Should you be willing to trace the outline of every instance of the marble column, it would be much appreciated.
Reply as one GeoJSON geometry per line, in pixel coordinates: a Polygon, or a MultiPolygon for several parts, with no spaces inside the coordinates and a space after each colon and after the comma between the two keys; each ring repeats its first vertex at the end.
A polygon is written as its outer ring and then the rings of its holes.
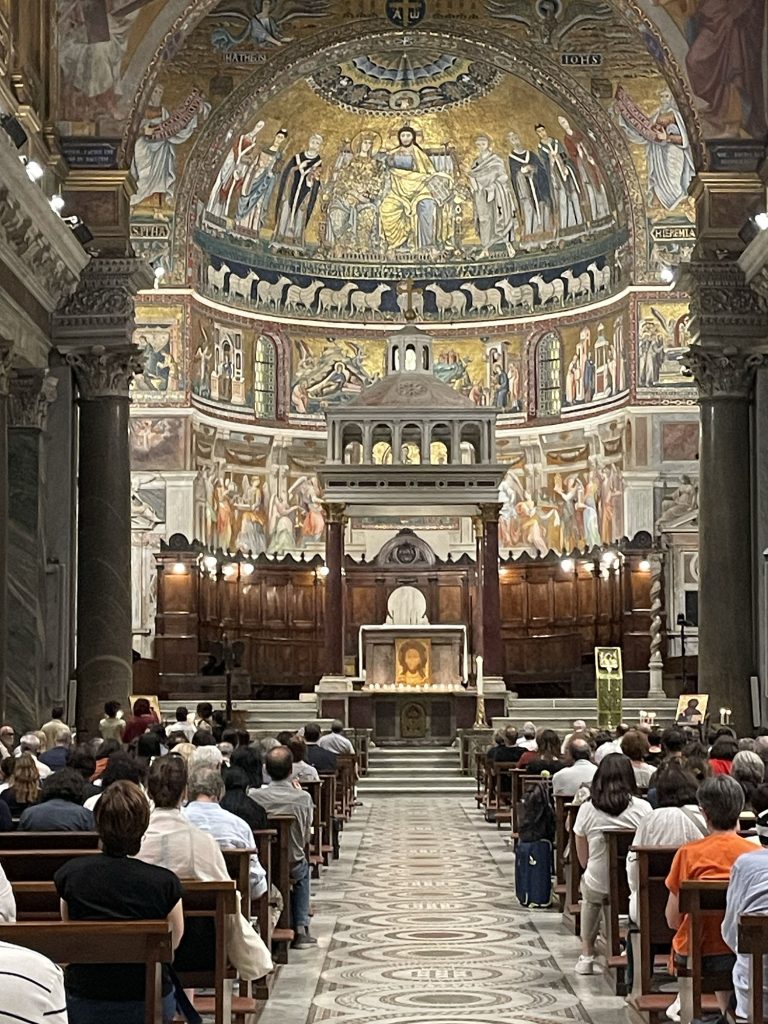
{"type": "Polygon", "coordinates": [[[326,545],[325,564],[327,571],[325,579],[325,601],[324,612],[325,634],[325,655],[324,676],[343,676],[345,671],[343,563],[344,555],[345,505],[341,503],[327,503],[325,507],[326,513],[326,545]]]}
{"type": "Polygon", "coordinates": [[[54,337],[58,348],[73,372],[78,392],[78,539],[76,664],[77,698],[75,720],[81,738],[95,735],[105,700],[116,699],[126,706],[132,687],[131,542],[131,493],[129,439],[129,388],[132,376],[141,370],[140,352],[131,342],[134,329],[134,297],[139,289],[151,287],[153,276],[148,266],[136,258],[102,257],[92,259],[83,273],[78,288],[54,318],[54,337]]]}
{"type": "Polygon", "coordinates": [[[483,528],[481,548],[482,560],[482,596],[484,673],[490,677],[501,677],[503,673],[499,576],[499,554],[498,523],[500,506],[495,503],[479,505],[479,510],[483,528]]]}
{"type": "Polygon", "coordinates": [[[36,728],[48,715],[53,704],[64,703],[67,691],[51,687],[46,669],[46,594],[47,586],[45,428],[49,404],[56,398],[57,381],[46,369],[15,370],[11,377],[8,412],[8,468],[9,472],[7,590],[9,632],[7,646],[7,715],[18,729],[36,728]]]}
{"type": "Polygon", "coordinates": [[[6,663],[7,639],[7,571],[8,545],[8,487],[9,481],[7,435],[9,381],[11,365],[11,356],[12,344],[4,342],[0,337],[0,723],[7,721],[7,686],[6,663]]]}

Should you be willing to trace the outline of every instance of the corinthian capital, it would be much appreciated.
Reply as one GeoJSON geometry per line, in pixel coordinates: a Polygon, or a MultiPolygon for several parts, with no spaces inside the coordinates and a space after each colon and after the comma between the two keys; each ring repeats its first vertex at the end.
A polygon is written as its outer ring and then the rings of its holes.
{"type": "Polygon", "coordinates": [[[144,261],[133,258],[99,258],[91,260],[83,273],[77,289],[55,315],[53,332],[55,341],[65,350],[70,346],[124,344],[130,343],[134,328],[134,298],[139,290],[150,286],[153,278],[149,267],[144,261]]]}
{"type": "Polygon", "coordinates": [[[710,350],[694,344],[686,353],[683,360],[697,384],[701,398],[748,398],[752,390],[756,369],[765,363],[765,355],[758,353],[746,352],[733,348],[719,350],[710,350]]]}
{"type": "Polygon", "coordinates": [[[95,346],[87,350],[75,350],[68,352],[65,358],[74,371],[80,397],[87,400],[106,397],[128,397],[132,378],[143,371],[142,353],[137,347],[130,345],[113,347],[95,346]]]}
{"type": "Polygon", "coordinates": [[[58,385],[57,379],[50,376],[47,369],[14,371],[10,381],[9,427],[35,428],[40,429],[44,428],[49,406],[55,399],[58,385]]]}

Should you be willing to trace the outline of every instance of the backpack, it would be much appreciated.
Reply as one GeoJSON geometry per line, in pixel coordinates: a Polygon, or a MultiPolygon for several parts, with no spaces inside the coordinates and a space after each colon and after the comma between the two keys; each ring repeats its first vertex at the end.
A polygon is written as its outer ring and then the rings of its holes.
{"type": "Polygon", "coordinates": [[[543,781],[531,787],[522,801],[522,807],[519,825],[519,838],[521,842],[532,843],[544,840],[554,844],[556,827],[555,812],[552,802],[549,788],[543,781]]]}

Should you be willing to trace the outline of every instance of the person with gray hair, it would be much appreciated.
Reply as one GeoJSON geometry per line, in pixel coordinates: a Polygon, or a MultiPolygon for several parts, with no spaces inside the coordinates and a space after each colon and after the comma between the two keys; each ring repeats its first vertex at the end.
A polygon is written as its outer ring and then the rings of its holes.
{"type": "Polygon", "coordinates": [[[596,766],[591,759],[592,751],[588,740],[583,736],[574,736],[569,743],[566,753],[572,763],[558,772],[552,777],[553,796],[562,796],[573,797],[583,785],[589,786],[597,770],[596,766]]]}
{"type": "MultiPolygon", "coordinates": [[[[203,764],[190,769],[188,781],[188,803],[182,812],[185,819],[191,824],[212,836],[220,848],[252,849],[255,845],[253,834],[250,827],[244,820],[221,807],[220,803],[225,791],[224,781],[218,768],[203,764]]],[[[250,886],[252,898],[257,898],[267,891],[266,873],[256,852],[250,855],[250,886]]]]}
{"type": "Polygon", "coordinates": [[[39,755],[39,759],[41,763],[47,766],[54,772],[61,770],[66,766],[69,753],[72,742],[72,734],[67,726],[60,724],[60,727],[56,733],[53,745],[50,749],[39,755]]]}
{"type": "Polygon", "coordinates": [[[29,753],[32,757],[38,770],[41,782],[53,773],[50,767],[39,760],[40,740],[38,736],[34,733],[26,733],[20,738],[19,745],[14,753],[17,757],[24,752],[29,753]]]}
{"type": "Polygon", "coordinates": [[[527,751],[537,751],[536,731],[537,732],[535,724],[530,721],[526,721],[523,726],[522,734],[517,741],[517,745],[527,751]]]}
{"type": "Polygon", "coordinates": [[[189,759],[188,768],[191,774],[196,768],[204,766],[214,768],[220,773],[224,759],[222,752],[216,745],[197,746],[189,759]]]}
{"type": "MultiPolygon", "coordinates": [[[[669,894],[666,909],[666,919],[669,927],[676,930],[672,945],[675,962],[679,965],[687,964],[690,953],[690,931],[687,915],[680,914],[679,895],[682,882],[695,879],[729,879],[734,863],[743,855],[754,851],[756,846],[737,834],[739,818],[744,806],[744,794],[740,785],[727,774],[718,774],[703,781],[698,789],[697,798],[709,833],[705,838],[685,844],[676,852],[666,883],[669,894]]],[[[716,973],[732,970],[736,960],[732,951],[735,947],[725,943],[721,934],[721,921],[714,914],[702,924],[701,939],[704,973],[716,973]]],[[[718,992],[717,996],[722,1012],[726,1011],[730,997],[730,992],[718,992]]]]}
{"type": "Polygon", "coordinates": [[[735,756],[732,763],[731,777],[739,783],[744,793],[746,809],[752,811],[752,798],[757,787],[761,785],[764,779],[765,767],[762,759],[756,752],[749,750],[740,750],[735,756]]]}

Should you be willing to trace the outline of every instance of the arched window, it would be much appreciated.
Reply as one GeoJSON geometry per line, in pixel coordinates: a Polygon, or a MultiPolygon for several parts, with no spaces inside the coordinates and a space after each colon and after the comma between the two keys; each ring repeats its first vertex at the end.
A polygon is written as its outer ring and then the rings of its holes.
{"type": "Polygon", "coordinates": [[[253,402],[254,412],[257,419],[274,420],[276,416],[275,375],[275,352],[273,344],[269,338],[262,334],[256,340],[254,347],[254,363],[253,402]]]}
{"type": "Polygon", "coordinates": [[[421,464],[423,461],[424,450],[421,427],[419,425],[410,423],[403,426],[401,433],[400,458],[399,460],[401,464],[408,465],[421,464]]]}
{"type": "Polygon", "coordinates": [[[463,451],[472,453],[471,462],[476,464],[482,462],[481,431],[479,424],[475,423],[463,423],[461,429],[460,439],[463,451]]]}
{"type": "Polygon", "coordinates": [[[341,439],[342,461],[346,464],[361,464],[363,457],[363,437],[361,427],[357,424],[344,424],[342,431],[341,439]]]}
{"type": "Polygon", "coordinates": [[[383,465],[391,465],[393,461],[392,444],[392,427],[388,424],[376,424],[373,428],[371,433],[372,447],[372,459],[374,464],[383,465]]]}
{"type": "Polygon", "coordinates": [[[417,368],[416,350],[414,344],[408,344],[405,349],[404,366],[404,370],[407,372],[414,372],[417,368]]]}
{"type": "Polygon", "coordinates": [[[555,332],[548,332],[537,343],[535,356],[536,404],[536,412],[539,417],[555,417],[561,414],[561,343],[559,335],[555,332]]]}

